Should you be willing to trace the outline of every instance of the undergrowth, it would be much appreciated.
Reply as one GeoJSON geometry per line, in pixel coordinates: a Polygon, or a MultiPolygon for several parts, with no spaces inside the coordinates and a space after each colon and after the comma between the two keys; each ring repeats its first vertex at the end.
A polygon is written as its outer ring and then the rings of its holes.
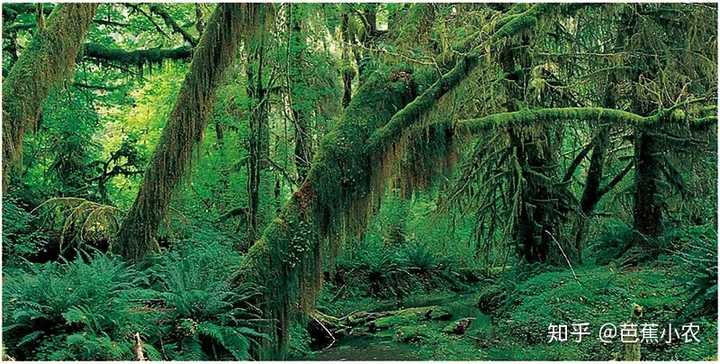
{"type": "Polygon", "coordinates": [[[254,328],[260,312],[244,303],[257,292],[248,286],[233,290],[225,283],[231,267],[242,258],[223,242],[204,242],[184,241],[145,268],[135,268],[110,255],[99,253],[81,253],[72,261],[29,265],[26,269],[5,273],[3,289],[3,334],[8,355],[19,360],[136,360],[136,334],[140,339],[144,355],[152,360],[245,360],[250,358],[249,351],[252,342],[263,338],[254,328]]]}

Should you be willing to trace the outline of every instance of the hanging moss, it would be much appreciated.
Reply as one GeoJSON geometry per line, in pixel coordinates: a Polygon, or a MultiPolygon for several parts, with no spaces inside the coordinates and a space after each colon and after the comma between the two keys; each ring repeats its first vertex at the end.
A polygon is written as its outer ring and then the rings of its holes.
{"type": "Polygon", "coordinates": [[[216,90],[222,80],[224,71],[234,60],[239,43],[247,33],[254,32],[257,27],[260,4],[223,4],[218,6],[213,14],[194,54],[190,69],[181,89],[170,117],[144,176],[138,195],[119,231],[117,241],[114,245],[115,251],[128,259],[136,261],[142,259],[147,253],[158,249],[155,236],[159,225],[166,213],[174,191],[190,166],[193,150],[202,140],[209,114],[212,108],[216,90]]]}
{"type": "Polygon", "coordinates": [[[29,47],[25,49],[3,82],[3,192],[7,187],[7,174],[21,157],[21,150],[25,129],[35,129],[44,102],[53,86],[67,76],[73,68],[76,57],[94,16],[98,4],[61,4],[56,6],[47,22],[47,26],[38,30],[29,47]]]}
{"type": "Polygon", "coordinates": [[[366,142],[372,132],[386,123],[396,111],[402,109],[410,100],[415,91],[410,68],[383,68],[372,73],[347,107],[344,117],[336,129],[325,136],[305,182],[293,196],[281,213],[265,231],[262,238],[251,248],[234,279],[235,283],[252,282],[265,286],[262,307],[269,322],[266,330],[272,338],[258,355],[262,358],[284,357],[289,324],[297,312],[311,309],[321,284],[322,256],[345,235],[362,229],[376,202],[371,186],[373,170],[371,166],[372,157],[365,149],[366,142]],[[396,77],[400,73],[406,73],[409,77],[396,77]]]}
{"type": "MultiPolygon", "coordinates": [[[[408,190],[427,185],[429,178],[434,175],[433,164],[440,159],[449,167],[452,163],[452,145],[454,132],[450,124],[427,126],[420,122],[415,130],[407,128],[419,121],[445,95],[457,86],[477,64],[477,54],[473,53],[459,59],[451,70],[435,82],[429,82],[408,67],[385,68],[377,63],[378,70],[369,74],[348,106],[338,127],[325,136],[303,186],[296,192],[275,221],[267,228],[262,237],[249,251],[244,262],[233,279],[235,284],[251,282],[265,286],[262,305],[268,324],[265,331],[270,334],[270,339],[258,352],[259,358],[282,358],[285,354],[289,324],[298,312],[311,309],[321,283],[322,257],[330,258],[345,235],[360,233],[365,227],[369,217],[378,207],[388,182],[392,180],[407,181],[408,190]],[[419,162],[412,159],[427,153],[419,162]],[[425,90],[415,98],[417,88],[425,90]],[[424,138],[413,138],[422,134],[424,138]]],[[[517,27],[511,34],[525,28],[517,27]]]]}
{"type": "Polygon", "coordinates": [[[398,189],[402,197],[409,197],[413,192],[428,188],[437,176],[448,176],[458,160],[458,155],[454,128],[450,122],[439,122],[426,125],[419,125],[412,127],[405,131],[399,141],[391,147],[380,164],[383,169],[381,176],[389,185],[390,189],[398,189]]]}

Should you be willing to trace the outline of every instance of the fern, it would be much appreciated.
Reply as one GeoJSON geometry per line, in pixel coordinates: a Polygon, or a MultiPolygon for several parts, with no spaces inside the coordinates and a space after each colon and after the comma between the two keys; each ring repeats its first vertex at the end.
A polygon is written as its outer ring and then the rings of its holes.
{"type": "Polygon", "coordinates": [[[141,334],[146,357],[156,360],[249,360],[249,348],[254,341],[266,337],[256,331],[254,325],[260,318],[260,311],[245,303],[259,293],[255,287],[246,285],[233,290],[226,284],[227,276],[240,259],[239,255],[227,253],[230,249],[221,243],[207,243],[200,247],[198,242],[184,242],[142,271],[108,255],[97,252],[90,254],[81,253],[75,260],[29,265],[27,270],[6,274],[3,289],[3,332],[10,355],[21,360],[134,360],[134,334],[141,334]],[[221,266],[209,274],[205,266],[221,266]]]}

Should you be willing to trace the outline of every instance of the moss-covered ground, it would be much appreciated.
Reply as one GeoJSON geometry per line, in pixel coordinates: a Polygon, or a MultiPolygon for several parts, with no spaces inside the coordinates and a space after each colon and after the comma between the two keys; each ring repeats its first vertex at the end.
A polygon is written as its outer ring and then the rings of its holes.
{"type": "MultiPolygon", "coordinates": [[[[371,333],[361,328],[353,335],[342,338],[329,349],[307,353],[305,359],[329,360],[623,360],[624,347],[619,338],[620,325],[629,322],[639,324],[658,324],[658,336],[669,323],[679,329],[685,324],[692,322],[699,325],[698,342],[686,343],[677,338],[669,345],[662,339],[657,343],[641,343],[642,360],[714,360],[717,356],[717,320],[707,316],[684,317],[684,313],[690,298],[683,283],[683,274],[661,260],[652,264],[623,270],[610,266],[577,266],[574,273],[566,269],[534,271],[529,274],[510,272],[476,283],[464,292],[440,291],[418,292],[401,300],[382,300],[365,297],[352,297],[333,305],[321,302],[321,306],[339,317],[354,311],[385,312],[392,310],[391,314],[374,320],[376,331],[371,333]],[[571,335],[566,343],[548,342],[548,325],[566,324],[570,329],[573,323],[589,322],[591,333],[578,344],[571,335]],[[602,343],[598,337],[599,328],[607,322],[618,326],[618,336],[613,343],[602,343]],[[458,323],[465,319],[472,321],[463,334],[452,332],[458,323]]],[[[326,284],[324,296],[332,296],[335,287],[326,284]]]]}

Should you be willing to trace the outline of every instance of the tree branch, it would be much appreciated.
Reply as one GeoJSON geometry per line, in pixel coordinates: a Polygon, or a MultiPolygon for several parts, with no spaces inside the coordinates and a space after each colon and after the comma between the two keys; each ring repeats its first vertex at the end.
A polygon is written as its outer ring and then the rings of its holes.
{"type": "Polygon", "coordinates": [[[169,49],[156,48],[128,51],[118,48],[110,48],[94,43],[89,43],[84,45],[84,56],[96,60],[103,62],[124,64],[129,65],[141,65],[146,64],[159,63],[165,60],[186,60],[191,58],[193,53],[193,48],[185,46],[169,49]]]}
{"type": "MultiPolygon", "coordinates": [[[[519,126],[528,125],[538,122],[551,122],[576,120],[577,121],[618,122],[637,126],[651,124],[664,120],[672,122],[679,122],[685,120],[685,113],[678,109],[666,109],[660,110],[649,116],[644,116],[621,110],[598,107],[569,107],[565,108],[545,108],[531,109],[513,112],[496,113],[482,118],[470,119],[458,122],[458,128],[462,131],[474,134],[489,129],[511,125],[519,126]]],[[[691,125],[706,124],[711,122],[712,118],[701,118],[689,121],[691,125]]]]}
{"type": "Polygon", "coordinates": [[[566,171],[562,180],[563,182],[567,182],[571,179],[575,172],[578,167],[585,158],[592,148],[594,144],[592,141],[586,145],[578,154],[574,159],[566,171]]]}
{"type": "Polygon", "coordinates": [[[172,29],[176,33],[180,34],[184,40],[194,47],[198,44],[198,40],[195,38],[180,26],[177,23],[163,7],[161,4],[154,3],[149,5],[150,11],[156,14],[162,18],[166,25],[172,29]]]}
{"type": "Polygon", "coordinates": [[[598,191],[598,195],[601,197],[604,195],[617,185],[629,172],[629,171],[633,169],[634,165],[634,161],[630,161],[624,169],[609,182],[606,186],[602,188],[598,191]]]}

